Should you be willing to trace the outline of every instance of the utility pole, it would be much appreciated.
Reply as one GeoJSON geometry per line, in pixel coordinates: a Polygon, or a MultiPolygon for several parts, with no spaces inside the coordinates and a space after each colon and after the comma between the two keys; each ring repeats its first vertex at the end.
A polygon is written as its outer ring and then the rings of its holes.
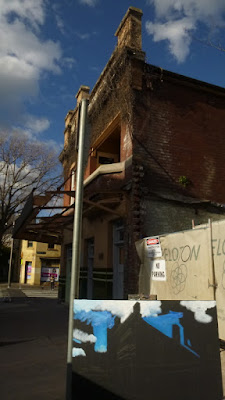
{"type": "Polygon", "coordinates": [[[81,102],[81,107],[79,123],[79,134],[78,153],[76,177],[76,183],[75,206],[74,215],[73,232],[72,255],[71,275],[70,292],[69,312],[68,333],[67,365],[66,399],[67,400],[72,400],[72,359],[73,337],[73,325],[74,313],[73,308],[74,298],[79,298],[79,283],[80,261],[81,238],[82,220],[83,198],[83,189],[84,167],[84,149],[85,137],[87,130],[87,118],[88,100],[84,98],[81,102]]]}
{"type": "MultiPolygon", "coordinates": [[[[13,249],[14,241],[13,237],[11,237],[11,241],[10,256],[9,262],[8,277],[8,288],[10,288],[11,284],[11,277],[12,263],[13,249]]],[[[14,227],[14,221],[13,223],[13,229],[14,227]]]]}

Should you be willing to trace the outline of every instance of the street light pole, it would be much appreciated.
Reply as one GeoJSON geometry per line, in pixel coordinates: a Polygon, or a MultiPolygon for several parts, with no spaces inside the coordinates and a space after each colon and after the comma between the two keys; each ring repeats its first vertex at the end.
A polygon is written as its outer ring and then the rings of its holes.
{"type": "MultiPolygon", "coordinates": [[[[14,241],[13,237],[11,237],[11,241],[10,256],[9,262],[8,277],[8,288],[10,288],[11,284],[11,275],[12,263],[13,249],[14,241]]],[[[14,226],[14,221],[13,223],[13,228],[14,226]]]]}
{"type": "Polygon", "coordinates": [[[87,116],[88,100],[84,98],[81,102],[81,106],[79,126],[79,134],[78,153],[76,177],[76,187],[75,206],[74,215],[73,232],[72,255],[71,273],[70,294],[69,312],[68,333],[67,367],[66,397],[66,400],[72,400],[72,359],[73,337],[73,307],[74,297],[79,298],[79,281],[80,259],[81,237],[82,219],[83,197],[83,189],[84,167],[84,147],[87,122],[87,116]]]}

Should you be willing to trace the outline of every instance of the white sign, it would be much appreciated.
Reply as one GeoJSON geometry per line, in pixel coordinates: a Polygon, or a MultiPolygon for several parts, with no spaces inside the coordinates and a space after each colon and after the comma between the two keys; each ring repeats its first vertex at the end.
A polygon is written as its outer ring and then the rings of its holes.
{"type": "Polygon", "coordinates": [[[56,282],[57,281],[59,280],[59,268],[54,268],[42,267],[41,270],[41,281],[44,282],[50,281],[51,276],[54,276],[56,282]]]}
{"type": "Polygon", "coordinates": [[[151,258],[155,258],[160,257],[162,256],[162,252],[160,242],[159,237],[148,237],[150,238],[146,238],[147,254],[148,257],[151,258]]]}
{"type": "Polygon", "coordinates": [[[151,272],[151,276],[152,280],[159,281],[166,281],[166,267],[165,260],[154,260],[150,262],[151,272]]]}

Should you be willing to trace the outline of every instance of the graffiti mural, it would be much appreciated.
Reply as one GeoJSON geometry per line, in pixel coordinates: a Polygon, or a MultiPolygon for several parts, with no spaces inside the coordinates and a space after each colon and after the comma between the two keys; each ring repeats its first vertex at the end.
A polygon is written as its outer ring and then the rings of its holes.
{"type": "Polygon", "coordinates": [[[150,398],[157,400],[167,399],[180,400],[222,400],[220,361],[215,301],[148,301],[74,300],[73,364],[73,389],[76,393],[76,398],[79,399],[79,394],[105,400],[115,399],[140,400],[150,398]]]}
{"type": "Polygon", "coordinates": [[[172,268],[171,275],[170,283],[174,293],[176,295],[181,292],[185,289],[185,287],[187,276],[187,266],[184,264],[178,265],[178,263],[175,263],[172,268]]]}

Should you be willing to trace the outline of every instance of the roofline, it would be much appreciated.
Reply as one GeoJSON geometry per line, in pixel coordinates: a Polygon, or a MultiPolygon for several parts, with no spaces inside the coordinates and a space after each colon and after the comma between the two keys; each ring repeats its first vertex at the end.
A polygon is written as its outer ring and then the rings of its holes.
{"type": "Polygon", "coordinates": [[[168,76],[168,77],[176,80],[180,80],[190,85],[197,86],[198,86],[202,89],[204,89],[215,93],[216,94],[220,94],[225,95],[225,88],[220,86],[216,85],[203,81],[184,75],[179,74],[175,72],[164,69],[158,66],[156,66],[152,64],[145,63],[145,67],[146,69],[150,69],[152,70],[148,72],[155,72],[161,75],[163,80],[164,75],[168,76]]]}

